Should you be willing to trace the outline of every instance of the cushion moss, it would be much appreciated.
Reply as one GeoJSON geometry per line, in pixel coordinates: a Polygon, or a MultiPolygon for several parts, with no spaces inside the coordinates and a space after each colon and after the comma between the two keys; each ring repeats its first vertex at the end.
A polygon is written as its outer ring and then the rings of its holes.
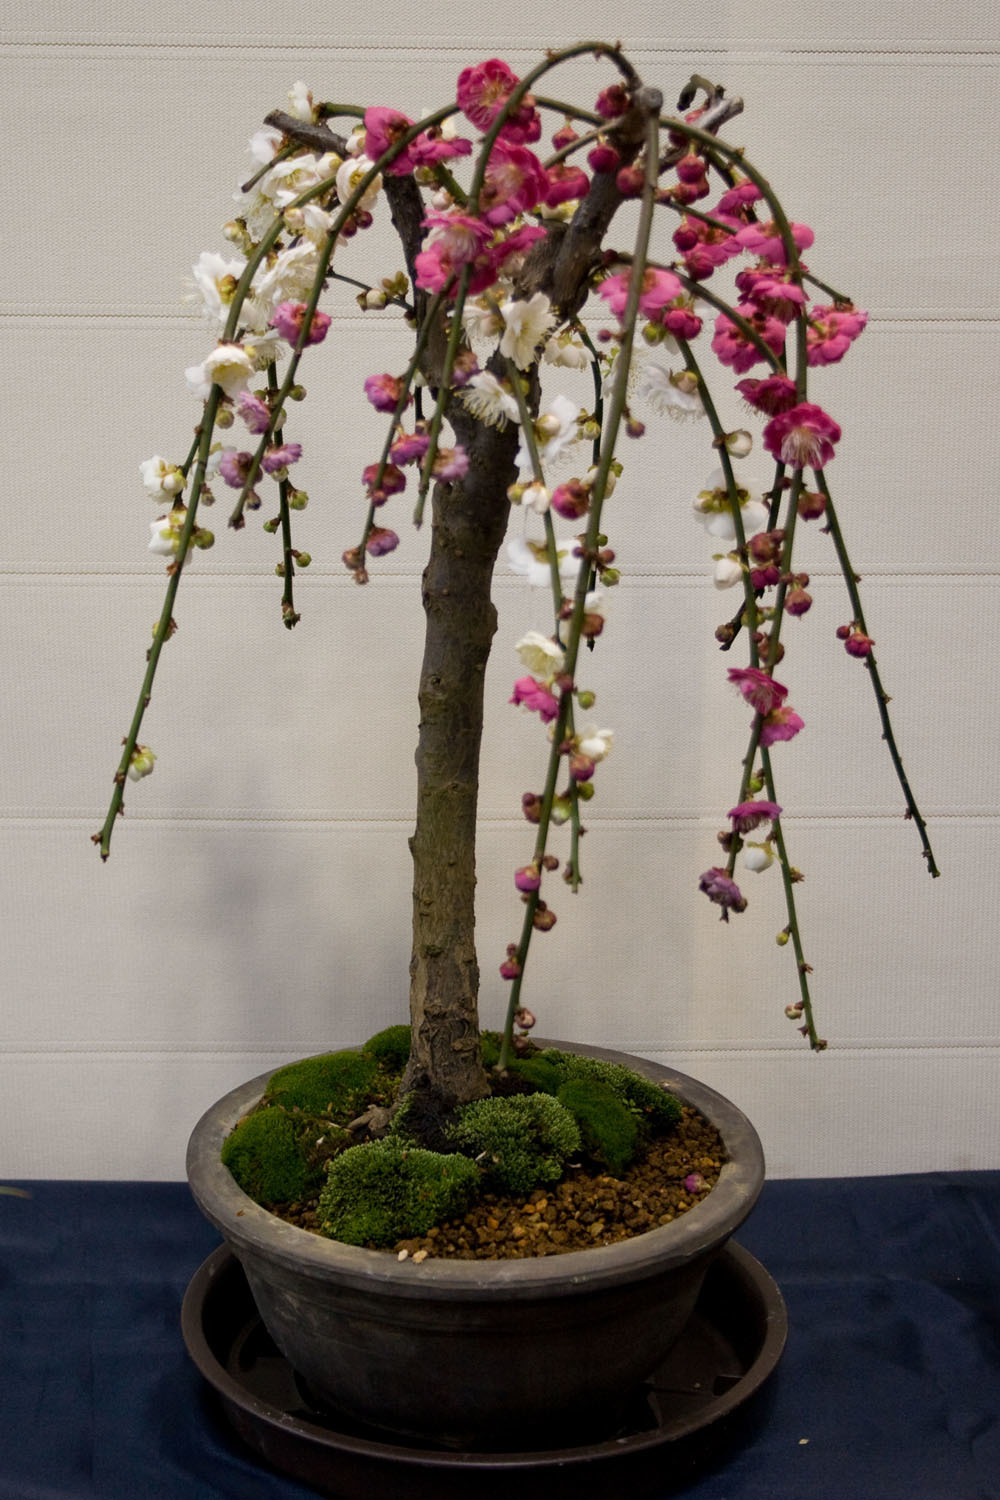
{"type": "Polygon", "coordinates": [[[401,1073],[408,1062],[411,1048],[411,1035],[410,1026],[406,1024],[398,1024],[383,1029],[363,1044],[362,1053],[374,1059],[386,1072],[401,1073]]]}
{"type": "Polygon", "coordinates": [[[607,1084],[596,1079],[580,1077],[568,1080],[559,1090],[557,1097],[559,1103],[572,1114],[579,1128],[584,1152],[594,1162],[604,1167],[615,1176],[621,1175],[634,1158],[640,1141],[640,1125],[635,1113],[613,1091],[607,1084]]]}
{"type": "Polygon", "coordinates": [[[295,1120],[282,1109],[272,1106],[254,1112],[239,1123],[223,1144],[221,1158],[238,1184],[254,1201],[267,1208],[278,1203],[298,1201],[319,1183],[320,1175],[309,1163],[308,1155],[301,1138],[302,1133],[295,1120]]]}
{"type": "Polygon", "coordinates": [[[348,1148],[329,1164],[327,1182],[319,1197],[317,1214],[320,1230],[329,1237],[351,1245],[389,1248],[399,1240],[425,1234],[433,1225],[466,1212],[479,1190],[481,1176],[474,1163],[465,1156],[402,1148],[393,1141],[379,1141],[348,1148]]]}
{"type": "Polygon", "coordinates": [[[582,1078],[602,1082],[625,1104],[634,1110],[649,1131],[656,1133],[669,1133],[682,1118],[682,1107],[679,1101],[661,1086],[622,1064],[549,1048],[539,1055],[559,1066],[564,1082],[582,1078]]]}
{"type": "Polygon", "coordinates": [[[514,1193],[528,1193],[536,1187],[559,1179],[569,1158],[580,1149],[580,1132],[572,1116],[550,1094],[536,1093],[481,1099],[464,1107],[449,1135],[458,1149],[477,1159],[492,1186],[514,1193]]]}
{"type": "Polygon", "coordinates": [[[276,1071],[270,1078],[267,1089],[267,1101],[346,1124],[362,1111],[380,1080],[380,1070],[375,1057],[353,1050],[344,1050],[298,1061],[276,1071]]]}

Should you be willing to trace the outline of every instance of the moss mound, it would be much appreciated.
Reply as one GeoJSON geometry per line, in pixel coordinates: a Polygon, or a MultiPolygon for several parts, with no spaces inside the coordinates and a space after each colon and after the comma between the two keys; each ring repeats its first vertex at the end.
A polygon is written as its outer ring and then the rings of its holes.
{"type": "Polygon", "coordinates": [[[391,1073],[402,1073],[409,1059],[411,1044],[411,1032],[408,1024],[397,1024],[384,1029],[365,1042],[361,1050],[364,1055],[374,1058],[380,1067],[391,1073]]]}
{"type": "Polygon", "coordinates": [[[481,1178],[476,1165],[464,1155],[403,1148],[388,1140],[348,1148],[329,1164],[327,1182],[320,1195],[317,1209],[318,1225],[325,1235],[348,1244],[387,1249],[399,1240],[424,1233],[441,1221],[465,1213],[478,1194],[481,1178]]]}
{"type": "Polygon", "coordinates": [[[478,1161],[491,1184],[507,1192],[526,1193],[543,1184],[558,1180],[571,1156],[580,1150],[580,1132],[573,1117],[550,1094],[536,1093],[482,1099],[465,1106],[450,1133],[451,1140],[459,1150],[478,1161]]]}
{"type": "Polygon", "coordinates": [[[620,1176],[634,1159],[640,1143],[641,1133],[640,1124],[634,1112],[602,1081],[582,1077],[568,1080],[558,1091],[557,1100],[574,1118],[579,1129],[584,1153],[592,1161],[604,1167],[614,1176],[620,1176]]]}
{"type": "Polygon", "coordinates": [[[380,1070],[376,1057],[352,1050],[345,1050],[299,1061],[280,1069],[272,1075],[267,1088],[267,1101],[347,1124],[363,1110],[373,1093],[378,1093],[380,1070]]]}
{"type": "Polygon", "coordinates": [[[666,1133],[673,1129],[682,1117],[682,1106],[676,1098],[656,1083],[621,1064],[549,1048],[541,1052],[540,1057],[558,1066],[564,1082],[582,1079],[604,1083],[622,1103],[632,1109],[649,1132],[666,1133]]]}
{"type": "Polygon", "coordinates": [[[239,1186],[256,1202],[267,1208],[275,1204],[298,1201],[321,1182],[321,1172],[310,1164],[301,1139],[301,1127],[282,1109],[272,1106],[261,1109],[242,1120],[224,1142],[221,1157],[239,1186]]]}

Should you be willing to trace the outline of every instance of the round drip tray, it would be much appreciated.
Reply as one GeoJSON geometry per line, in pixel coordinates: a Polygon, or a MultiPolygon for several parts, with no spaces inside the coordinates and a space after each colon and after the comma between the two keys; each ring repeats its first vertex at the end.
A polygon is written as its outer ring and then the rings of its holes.
{"type": "Polygon", "coordinates": [[[617,1431],[596,1441],[591,1431],[575,1446],[507,1452],[461,1452],[384,1436],[315,1405],[264,1329],[239,1262],[224,1245],[203,1263],[189,1285],[182,1310],[182,1327],[189,1354],[221,1400],[226,1419],[246,1443],[268,1464],[337,1500],[503,1500],[509,1500],[514,1485],[519,1500],[602,1500],[611,1495],[663,1496],[682,1487],[698,1472],[720,1461],[759,1426],[767,1402],[763,1387],[784,1349],[788,1322],[782,1297],[772,1278],[748,1252],[731,1242],[709,1269],[695,1312],[668,1357],[635,1394],[617,1431]]]}

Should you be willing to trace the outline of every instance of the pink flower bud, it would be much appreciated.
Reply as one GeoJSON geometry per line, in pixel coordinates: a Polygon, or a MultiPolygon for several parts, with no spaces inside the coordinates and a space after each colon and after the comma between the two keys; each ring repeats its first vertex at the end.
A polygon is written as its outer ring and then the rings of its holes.
{"type": "Polygon", "coordinates": [[[522,812],[529,823],[536,824],[540,822],[541,814],[541,798],[536,794],[527,791],[522,797],[522,812]]]}
{"type": "Polygon", "coordinates": [[[620,158],[618,152],[608,143],[597,143],[588,154],[588,163],[595,174],[609,174],[617,171],[620,164],[620,158]]]}
{"type": "Polygon", "coordinates": [[[785,608],[787,612],[795,616],[804,615],[812,605],[812,596],[802,587],[796,586],[788,589],[785,596],[785,608]]]}
{"type": "Polygon", "coordinates": [[[703,1175],[699,1172],[695,1171],[686,1176],[683,1184],[685,1191],[691,1194],[696,1194],[703,1191],[706,1186],[706,1181],[703,1175]]]}
{"type": "Polygon", "coordinates": [[[539,931],[549,931],[556,923],[556,915],[543,902],[539,902],[533,917],[533,926],[539,931]]]}
{"type": "Polygon", "coordinates": [[[514,1014],[514,1020],[515,1024],[525,1031],[532,1029],[536,1023],[536,1017],[531,1011],[523,1007],[519,1007],[514,1014]]]}
{"type": "Polygon", "coordinates": [[[707,169],[705,161],[692,151],[689,151],[677,164],[675,169],[678,177],[682,183],[698,185],[706,176],[707,169]]]}
{"type": "Polygon", "coordinates": [[[853,656],[859,658],[866,658],[871,654],[874,643],[873,639],[858,629],[854,629],[850,633],[844,643],[846,651],[853,656]]]}
{"type": "Polygon", "coordinates": [[[514,877],[516,888],[523,892],[531,892],[537,890],[540,886],[541,880],[538,865],[533,863],[517,870],[514,877]]]}

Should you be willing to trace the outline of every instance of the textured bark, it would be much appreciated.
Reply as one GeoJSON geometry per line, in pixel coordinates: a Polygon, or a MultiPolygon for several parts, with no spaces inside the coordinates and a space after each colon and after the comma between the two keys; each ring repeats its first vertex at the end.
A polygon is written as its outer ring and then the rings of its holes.
{"type": "Polygon", "coordinates": [[[475,842],[484,678],[497,618],[489,591],[495,559],[505,533],[509,507],[505,491],[514,478],[518,430],[510,424],[504,432],[479,425],[456,403],[449,417],[457,438],[470,455],[470,471],[461,483],[437,486],[434,492],[431,555],[422,581],[426,631],[419,695],[421,716],[416,760],[418,785],[416,830],[411,841],[414,867],[411,990],[412,1053],[405,1086],[420,1087],[425,1081],[448,1100],[463,1102],[489,1092],[479,1053],[477,999],[479,974],[474,942],[475,842]]]}

